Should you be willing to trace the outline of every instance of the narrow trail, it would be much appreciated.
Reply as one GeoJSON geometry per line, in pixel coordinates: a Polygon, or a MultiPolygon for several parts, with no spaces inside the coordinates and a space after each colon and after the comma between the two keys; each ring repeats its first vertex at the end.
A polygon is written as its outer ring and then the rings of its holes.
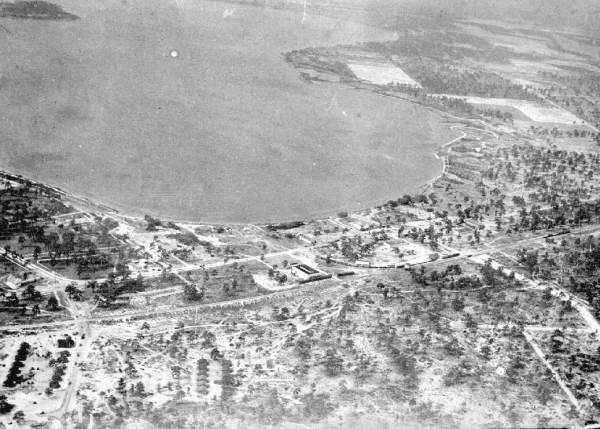
{"type": "Polygon", "coordinates": [[[543,352],[534,340],[530,334],[525,330],[524,335],[529,345],[530,345],[537,356],[552,374],[555,380],[560,387],[563,391],[573,406],[579,411],[581,411],[581,406],[579,402],[561,377],[557,370],[556,370],[546,358],[543,352]]]}

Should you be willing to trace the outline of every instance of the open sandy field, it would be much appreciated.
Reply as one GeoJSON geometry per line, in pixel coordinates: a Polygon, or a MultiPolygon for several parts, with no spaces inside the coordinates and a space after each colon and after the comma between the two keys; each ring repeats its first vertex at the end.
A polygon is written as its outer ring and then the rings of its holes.
{"type": "Polygon", "coordinates": [[[569,125],[583,124],[586,123],[572,113],[558,107],[538,103],[526,100],[494,98],[489,98],[465,96],[457,96],[444,94],[443,96],[462,99],[471,104],[492,106],[507,107],[515,108],[528,117],[531,121],[543,123],[553,123],[569,125]]]}
{"type": "Polygon", "coordinates": [[[400,68],[392,64],[382,63],[349,62],[348,65],[354,74],[360,79],[379,85],[386,85],[391,83],[395,83],[409,85],[420,88],[421,86],[418,82],[413,79],[400,68]]]}

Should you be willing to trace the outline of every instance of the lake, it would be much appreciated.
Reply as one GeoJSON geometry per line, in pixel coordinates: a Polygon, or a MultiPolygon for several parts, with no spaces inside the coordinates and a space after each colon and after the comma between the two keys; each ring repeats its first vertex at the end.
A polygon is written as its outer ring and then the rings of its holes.
{"type": "Polygon", "coordinates": [[[61,22],[3,19],[0,73],[0,166],[137,214],[148,213],[173,219],[213,222],[253,222],[315,217],[376,204],[409,192],[439,173],[441,165],[432,153],[437,146],[452,137],[437,115],[418,106],[338,84],[306,84],[283,59],[282,53],[294,49],[392,38],[388,32],[353,22],[309,15],[303,20],[301,10],[287,10],[194,0],[168,1],[64,1],[57,2],[81,20],[61,22]]]}

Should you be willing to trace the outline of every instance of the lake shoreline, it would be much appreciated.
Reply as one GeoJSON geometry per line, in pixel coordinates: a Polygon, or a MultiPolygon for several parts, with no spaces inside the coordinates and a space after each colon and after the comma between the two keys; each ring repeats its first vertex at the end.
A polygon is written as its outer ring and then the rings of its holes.
{"type": "MultiPolygon", "coordinates": [[[[117,215],[131,219],[143,221],[145,214],[163,221],[186,224],[192,224],[214,226],[228,226],[261,225],[301,221],[306,222],[311,220],[335,217],[341,212],[360,212],[372,209],[387,202],[387,201],[401,197],[400,193],[411,193],[411,191],[402,192],[390,197],[359,203],[363,207],[357,208],[348,206],[333,210],[326,210],[308,217],[284,217],[245,222],[207,221],[172,217],[150,210],[143,210],[132,206],[128,207],[121,203],[108,202],[92,195],[85,195],[72,191],[61,185],[57,185],[45,180],[30,177],[31,175],[21,171],[0,167],[0,176],[14,176],[34,184],[49,188],[63,196],[66,200],[85,205],[95,207],[101,211],[112,212],[117,215]]],[[[442,170],[440,166],[440,173],[416,187],[412,192],[428,187],[439,178],[442,170]]]]}
{"type": "MultiPolygon", "coordinates": [[[[0,175],[14,176],[38,185],[49,188],[60,194],[68,201],[90,207],[94,207],[103,212],[113,212],[113,214],[137,221],[143,221],[145,214],[167,222],[214,226],[228,226],[261,225],[292,222],[306,222],[311,220],[335,217],[341,212],[356,213],[373,209],[392,199],[401,197],[401,193],[425,192],[429,188],[444,175],[444,157],[439,155],[447,145],[455,141],[457,136],[448,141],[440,142],[431,154],[440,162],[439,171],[429,179],[416,186],[412,190],[400,191],[396,195],[385,198],[377,198],[373,200],[359,203],[359,208],[347,206],[332,210],[327,210],[307,216],[272,218],[246,222],[208,221],[178,217],[166,216],[152,210],[143,210],[138,207],[130,206],[120,203],[110,202],[92,195],[87,195],[69,190],[67,186],[51,183],[51,181],[39,178],[23,170],[12,168],[7,168],[0,166],[0,175]]],[[[446,112],[438,111],[441,115],[446,112]]],[[[453,130],[450,125],[448,131],[453,130]]]]}
{"type": "MultiPolygon", "coordinates": [[[[205,90],[187,70],[196,71],[206,67],[193,52],[204,52],[205,45],[182,44],[179,32],[173,30],[161,45],[168,54],[175,45],[181,54],[176,62],[166,56],[152,60],[158,68],[150,87],[170,87],[157,97],[129,106],[127,100],[147,94],[147,90],[123,100],[119,96],[136,85],[125,85],[136,73],[113,80],[98,76],[97,87],[110,83],[91,103],[79,105],[79,99],[66,91],[64,106],[39,106],[48,116],[34,132],[44,138],[36,140],[20,134],[29,124],[18,125],[28,114],[20,114],[8,124],[13,127],[14,144],[24,147],[18,157],[7,155],[2,163],[6,171],[55,188],[79,201],[142,218],[146,214],[165,220],[216,225],[242,225],[328,217],[342,211],[362,211],[415,191],[440,175],[442,165],[434,156],[448,131],[438,118],[423,118],[424,111],[377,99],[369,88],[362,93],[351,87],[305,85],[279,55],[269,57],[269,72],[274,76],[242,96],[262,107],[268,107],[266,114],[254,115],[262,109],[238,109],[238,103],[216,104],[215,120],[197,121],[212,114],[172,85],[162,79],[171,72],[186,85],[186,95],[205,90]],[[128,106],[135,110],[108,109],[103,117],[104,98],[112,100],[109,107],[128,106]],[[235,142],[226,151],[214,143],[235,142]],[[165,143],[177,142],[177,150],[171,151],[165,143]],[[54,130],[55,118],[65,119],[54,130]],[[276,89],[266,97],[264,90],[272,87],[276,89]],[[218,166],[205,160],[222,160],[218,166]],[[125,121],[125,113],[134,119],[125,121]]],[[[218,40],[226,46],[233,46],[236,62],[248,43],[238,44],[239,30],[249,31],[255,21],[294,23],[299,38],[284,38],[274,46],[272,52],[283,52],[303,46],[337,45],[372,40],[389,40],[395,36],[388,31],[350,20],[339,27],[337,21],[312,15],[300,23],[292,11],[272,11],[273,16],[251,6],[239,7],[234,15],[224,17],[220,1],[181,6],[193,35],[211,34],[226,27],[231,35],[218,40]],[[203,28],[205,23],[220,23],[203,28]]],[[[96,53],[97,44],[85,45],[90,36],[81,27],[106,22],[95,6],[68,5],[82,20],[68,28],[83,41],[79,49],[96,53]]],[[[155,18],[149,13],[140,18],[132,33],[118,33],[119,48],[133,59],[140,48],[123,42],[139,39],[155,28],[155,18]]],[[[95,76],[74,57],[57,71],[58,77],[77,69],[84,84],[95,76]]],[[[62,42],[63,29],[28,23],[20,30],[28,34],[54,34],[62,42]]],[[[179,28],[178,10],[164,7],[165,29],[179,28]]],[[[23,50],[8,50],[5,55],[41,55],[23,35],[23,50]]],[[[220,94],[222,78],[212,72],[205,75],[213,93],[220,94]]],[[[119,4],[107,8],[119,12],[118,19],[128,17],[132,10],[119,4]]],[[[264,70],[230,75],[234,81],[247,75],[262,78],[264,70]]],[[[289,29],[278,26],[269,30],[270,37],[286,35],[289,29]]],[[[61,42],[52,55],[41,62],[64,57],[61,42]]],[[[48,101],[64,95],[49,84],[48,101]]],[[[14,78],[15,86],[28,76],[21,71],[14,78]]],[[[97,58],[114,55],[110,50],[100,50],[97,58]]],[[[39,99],[39,90],[30,94],[33,102],[39,99]]],[[[146,48],[155,51],[157,44],[148,42],[146,48]]],[[[14,91],[15,99],[22,100],[22,91],[14,91]]],[[[8,93],[6,106],[15,104],[8,93]]],[[[250,65],[255,57],[241,58],[250,65]]],[[[206,40],[201,36],[185,40],[206,40]]],[[[262,44],[263,34],[255,40],[262,44]]]]}

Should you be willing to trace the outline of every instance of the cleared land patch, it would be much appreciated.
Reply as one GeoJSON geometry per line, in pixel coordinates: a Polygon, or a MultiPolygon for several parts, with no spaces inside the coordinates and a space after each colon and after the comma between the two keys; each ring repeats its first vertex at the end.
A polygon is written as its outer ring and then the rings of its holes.
{"type": "Polygon", "coordinates": [[[497,106],[504,107],[510,107],[518,110],[526,116],[532,121],[536,122],[566,124],[570,125],[579,124],[584,124],[586,123],[570,112],[561,108],[542,104],[526,100],[495,98],[489,98],[466,96],[460,96],[443,94],[444,97],[461,99],[468,103],[475,105],[497,106]]]}
{"type": "Polygon", "coordinates": [[[360,62],[348,62],[348,65],[352,72],[360,79],[365,80],[378,85],[386,85],[392,83],[408,85],[421,88],[421,85],[407,74],[400,68],[392,64],[388,63],[360,62]]]}

